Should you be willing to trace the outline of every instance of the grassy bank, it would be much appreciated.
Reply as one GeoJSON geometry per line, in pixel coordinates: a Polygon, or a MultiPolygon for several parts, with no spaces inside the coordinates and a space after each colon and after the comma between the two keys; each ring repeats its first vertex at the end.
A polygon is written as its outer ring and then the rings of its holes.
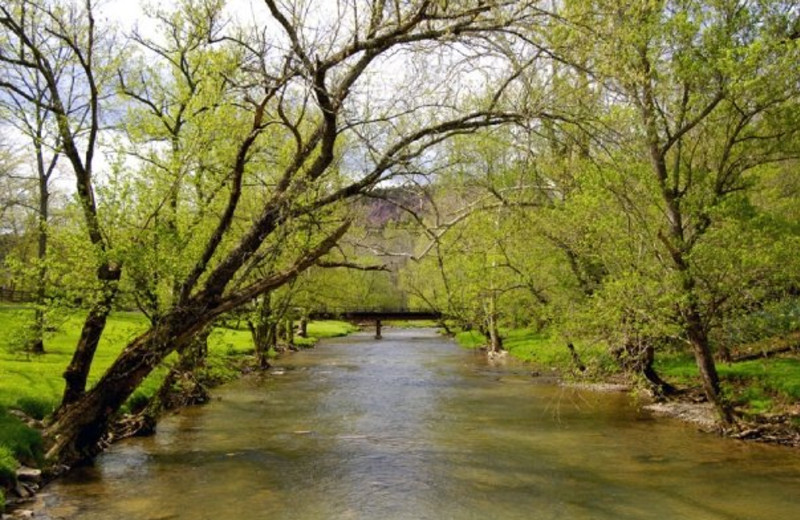
{"type": "MultiPolygon", "coordinates": [[[[8,411],[18,409],[35,418],[40,419],[51,413],[59,401],[64,388],[63,373],[69,362],[80,334],[83,318],[82,313],[74,313],[65,317],[57,330],[49,334],[45,339],[46,354],[30,355],[23,350],[20,338],[24,337],[24,327],[31,322],[32,310],[24,306],[0,304],[0,488],[9,484],[17,460],[34,465],[41,456],[42,441],[38,432],[26,426],[8,411]]],[[[209,359],[205,369],[212,380],[223,381],[232,379],[239,373],[237,367],[242,359],[254,351],[250,331],[216,327],[209,337],[209,359]]],[[[92,385],[113,362],[127,343],[148,328],[148,321],[139,312],[113,312],[109,319],[107,327],[97,351],[88,382],[92,385]]],[[[345,322],[311,322],[308,326],[308,338],[296,338],[300,346],[312,346],[318,339],[346,335],[357,328],[345,322]]],[[[163,365],[151,374],[130,399],[145,400],[156,391],[167,371],[163,365]]]]}
{"type": "MultiPolygon", "coordinates": [[[[800,359],[796,355],[788,354],[783,356],[732,363],[718,363],[718,370],[724,390],[739,411],[746,416],[800,412],[800,359]]],[[[528,329],[501,330],[504,344],[510,355],[539,367],[555,369],[563,373],[574,373],[575,364],[563,339],[528,329]]],[[[702,383],[693,356],[671,352],[659,352],[656,356],[655,370],[667,381],[681,388],[700,388],[702,383]]],[[[575,341],[575,350],[587,369],[585,377],[599,381],[619,375],[619,370],[604,345],[575,341]]],[[[485,346],[487,340],[477,331],[467,331],[456,334],[457,343],[466,348],[479,348],[485,346]]]]}
{"type": "MultiPolygon", "coordinates": [[[[500,330],[503,341],[503,347],[513,356],[538,367],[556,369],[565,373],[571,371],[575,365],[572,355],[567,346],[567,342],[562,338],[545,333],[524,328],[500,330]]],[[[601,345],[586,342],[574,341],[574,348],[580,360],[587,368],[587,372],[598,377],[616,371],[613,361],[601,345]]],[[[483,347],[487,342],[483,335],[475,330],[458,332],[454,338],[460,346],[471,349],[483,347]]]]}
{"type": "MultiPolygon", "coordinates": [[[[717,367],[724,390],[736,407],[746,415],[782,413],[800,404],[800,358],[788,356],[731,363],[718,363],[717,367]]],[[[693,358],[685,355],[665,355],[656,359],[655,369],[669,381],[675,384],[692,387],[700,385],[700,379],[698,370],[693,358]]]]}

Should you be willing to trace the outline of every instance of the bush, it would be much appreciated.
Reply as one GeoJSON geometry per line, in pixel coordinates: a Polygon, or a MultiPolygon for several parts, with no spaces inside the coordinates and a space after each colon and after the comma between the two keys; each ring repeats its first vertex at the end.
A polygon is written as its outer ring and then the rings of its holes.
{"type": "Polygon", "coordinates": [[[137,413],[143,410],[147,405],[151,397],[151,395],[141,390],[136,390],[129,398],[126,403],[128,413],[137,413]]]}
{"type": "Polygon", "coordinates": [[[800,299],[794,298],[787,299],[768,303],[756,311],[746,312],[739,316],[733,317],[726,322],[722,330],[716,331],[714,338],[718,344],[734,346],[751,343],[770,337],[783,335],[800,329],[800,299]]]}

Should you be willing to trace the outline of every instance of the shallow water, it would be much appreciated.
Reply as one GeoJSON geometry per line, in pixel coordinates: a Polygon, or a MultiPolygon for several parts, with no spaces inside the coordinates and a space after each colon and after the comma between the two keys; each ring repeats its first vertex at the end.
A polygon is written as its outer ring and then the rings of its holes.
{"type": "Polygon", "coordinates": [[[39,517],[54,519],[119,519],[142,520],[191,519],[556,519],[791,519],[800,515],[800,451],[720,439],[671,420],[655,420],[636,410],[629,397],[567,389],[535,380],[522,365],[489,366],[483,357],[461,349],[429,330],[387,330],[379,342],[366,334],[325,342],[316,348],[280,359],[280,371],[245,378],[216,390],[212,404],[188,409],[161,422],[156,437],[123,441],[99,458],[93,467],[78,470],[44,490],[39,517]]]}

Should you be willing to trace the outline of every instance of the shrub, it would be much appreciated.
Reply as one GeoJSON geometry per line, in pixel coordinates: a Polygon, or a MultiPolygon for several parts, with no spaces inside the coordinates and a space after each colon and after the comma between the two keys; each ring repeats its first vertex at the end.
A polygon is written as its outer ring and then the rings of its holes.
{"type": "Polygon", "coordinates": [[[126,404],[129,413],[137,413],[143,410],[147,405],[150,399],[151,395],[141,390],[136,390],[129,398],[126,404]]]}

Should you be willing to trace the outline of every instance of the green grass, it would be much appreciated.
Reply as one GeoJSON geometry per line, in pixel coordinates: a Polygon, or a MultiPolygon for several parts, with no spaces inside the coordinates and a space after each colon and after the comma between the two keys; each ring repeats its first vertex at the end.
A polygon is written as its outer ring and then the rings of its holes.
{"type": "Polygon", "coordinates": [[[455,334],[455,341],[461,346],[468,349],[472,349],[479,348],[486,345],[486,341],[483,335],[476,331],[472,330],[468,331],[460,331],[455,334]]]}
{"type": "MultiPolygon", "coordinates": [[[[28,322],[32,311],[16,306],[0,306],[0,328],[4,331],[0,336],[0,406],[21,408],[27,411],[34,407],[51,411],[59,400],[64,387],[64,382],[61,376],[70,360],[81,331],[83,315],[77,313],[68,317],[56,332],[48,334],[45,339],[46,353],[41,355],[29,355],[19,350],[15,342],[24,324],[28,322]]],[[[148,323],[141,314],[117,312],[112,314],[97,351],[89,378],[89,385],[93,384],[109,366],[128,342],[147,329],[148,323]]],[[[148,381],[148,386],[157,385],[157,381],[148,381]]]]}
{"type": "Polygon", "coordinates": [[[318,339],[345,336],[351,333],[358,331],[359,327],[350,323],[341,321],[310,321],[307,330],[309,337],[318,339]]]}
{"type": "MultiPolygon", "coordinates": [[[[731,394],[734,401],[752,413],[763,413],[782,402],[800,402],[800,359],[785,357],[746,361],[732,364],[718,363],[717,368],[722,383],[731,394]]],[[[661,375],[674,382],[690,385],[699,385],[699,373],[693,357],[687,355],[657,356],[655,368],[661,375]]]]}
{"type": "MultiPolygon", "coordinates": [[[[20,408],[38,418],[53,410],[59,400],[64,388],[64,382],[61,376],[68,364],[80,334],[83,315],[76,314],[67,318],[58,331],[45,338],[46,353],[42,355],[29,355],[17,349],[14,342],[23,324],[30,320],[32,311],[23,307],[12,305],[0,305],[0,354],[0,406],[20,408]]],[[[110,317],[96,354],[89,377],[89,386],[98,380],[128,342],[146,330],[149,324],[145,317],[139,313],[129,312],[114,312],[110,317]]],[[[209,335],[209,365],[214,369],[223,370],[225,356],[239,356],[252,353],[253,347],[249,331],[218,327],[209,335]]],[[[310,346],[320,338],[342,336],[352,332],[358,328],[348,323],[335,321],[309,322],[308,329],[309,338],[295,338],[306,342],[310,346]]],[[[147,378],[136,393],[148,395],[155,391],[166,373],[166,368],[162,366],[147,378]]]]}
{"type": "MultiPolygon", "coordinates": [[[[41,461],[42,455],[42,439],[39,432],[30,428],[16,418],[10,415],[4,410],[0,409],[0,447],[6,450],[18,460],[30,465],[36,464],[41,461]]],[[[2,456],[0,456],[0,465],[7,466],[5,462],[2,456]]]]}
{"type": "MultiPolygon", "coordinates": [[[[501,330],[504,348],[513,356],[521,360],[542,366],[565,370],[572,367],[572,358],[565,341],[561,338],[547,333],[524,328],[518,329],[501,330]]],[[[605,350],[601,345],[575,342],[575,348],[582,361],[592,372],[605,371],[612,365],[605,350]]],[[[486,339],[478,332],[473,330],[458,332],[455,337],[456,342],[464,348],[478,348],[486,345],[486,339]]]]}
{"type": "Polygon", "coordinates": [[[382,322],[383,326],[403,329],[418,328],[439,328],[439,323],[434,320],[387,320],[382,322]]]}
{"type": "Polygon", "coordinates": [[[351,333],[360,330],[358,326],[342,321],[310,321],[307,326],[307,334],[309,336],[305,338],[295,335],[294,340],[294,344],[299,347],[308,348],[312,347],[317,343],[319,339],[345,336],[351,333]]]}

